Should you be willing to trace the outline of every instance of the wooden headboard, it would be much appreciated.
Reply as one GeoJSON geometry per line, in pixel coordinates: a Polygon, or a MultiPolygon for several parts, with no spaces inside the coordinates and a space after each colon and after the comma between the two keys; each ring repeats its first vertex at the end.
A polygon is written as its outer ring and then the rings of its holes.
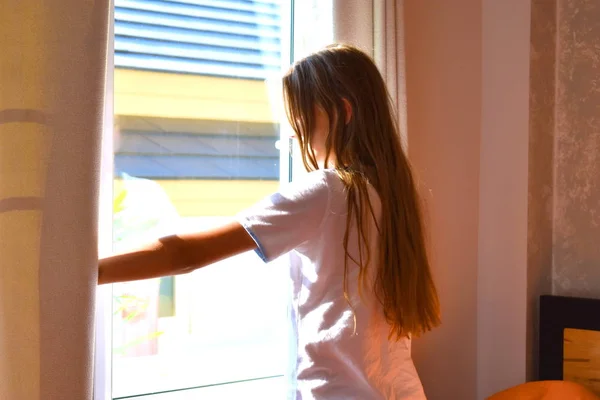
{"type": "Polygon", "coordinates": [[[600,300],[546,295],[540,297],[539,374],[539,380],[567,380],[581,384],[596,394],[600,395],[600,300]]]}

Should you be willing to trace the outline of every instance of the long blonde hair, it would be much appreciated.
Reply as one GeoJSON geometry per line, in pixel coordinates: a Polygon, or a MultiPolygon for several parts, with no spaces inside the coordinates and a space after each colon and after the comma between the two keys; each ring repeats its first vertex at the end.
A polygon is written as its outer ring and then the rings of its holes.
{"type": "MultiPolygon", "coordinates": [[[[430,330],[440,324],[440,306],[428,259],[420,200],[409,162],[403,149],[390,98],[383,79],[372,59],[357,48],[347,45],[335,44],[310,55],[294,64],[283,79],[283,90],[286,113],[299,141],[303,163],[308,171],[319,169],[315,154],[310,145],[314,126],[314,107],[318,106],[325,111],[329,119],[329,134],[326,140],[326,155],[334,154],[335,168],[345,185],[347,193],[348,211],[344,248],[346,252],[344,279],[344,292],[347,300],[347,291],[348,237],[349,227],[354,220],[359,232],[359,248],[368,249],[365,258],[359,251],[359,260],[351,259],[359,265],[359,287],[366,285],[366,270],[369,263],[368,246],[362,246],[369,241],[366,220],[374,214],[368,194],[368,183],[372,184],[380,197],[382,218],[377,225],[379,240],[379,261],[372,290],[383,307],[384,314],[390,326],[390,338],[397,340],[405,336],[417,336],[430,330]],[[351,114],[347,116],[346,103],[351,107],[351,114]]],[[[326,158],[325,167],[330,161],[326,158]]]]}

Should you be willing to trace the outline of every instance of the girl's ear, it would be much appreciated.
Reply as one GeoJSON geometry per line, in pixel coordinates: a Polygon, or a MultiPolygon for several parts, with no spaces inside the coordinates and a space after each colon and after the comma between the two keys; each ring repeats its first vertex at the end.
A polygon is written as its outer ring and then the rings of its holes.
{"type": "Polygon", "coordinates": [[[350,103],[346,98],[342,98],[342,101],[344,105],[346,117],[345,120],[345,121],[346,126],[350,121],[352,117],[353,111],[352,107],[350,103]]]}

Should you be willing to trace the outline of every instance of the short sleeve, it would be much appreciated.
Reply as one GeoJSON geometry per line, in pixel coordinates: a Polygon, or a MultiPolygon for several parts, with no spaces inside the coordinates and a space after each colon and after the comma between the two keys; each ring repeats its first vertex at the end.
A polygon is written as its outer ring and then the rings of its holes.
{"type": "Polygon", "coordinates": [[[269,262],[290,251],[311,238],[318,232],[328,213],[330,198],[330,190],[328,186],[327,177],[325,171],[315,171],[307,174],[295,182],[288,184],[280,191],[266,198],[237,215],[237,219],[257,244],[257,253],[265,262],[269,262]]]}

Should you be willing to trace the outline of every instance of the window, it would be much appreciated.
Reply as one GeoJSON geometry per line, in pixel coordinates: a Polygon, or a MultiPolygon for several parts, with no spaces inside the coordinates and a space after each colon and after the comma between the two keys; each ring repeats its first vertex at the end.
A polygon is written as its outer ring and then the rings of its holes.
{"type": "MultiPolygon", "coordinates": [[[[280,77],[290,60],[292,47],[298,55],[331,41],[330,3],[324,1],[257,0],[114,0],[114,128],[112,138],[113,160],[112,199],[112,223],[109,234],[113,252],[134,248],[154,238],[176,232],[201,230],[219,223],[276,190],[281,182],[290,180],[292,165],[300,165],[297,159],[290,163],[287,125],[282,123],[280,77]],[[320,32],[298,21],[309,21],[309,15],[315,15],[320,32]],[[292,46],[292,14],[297,25],[292,46]]],[[[97,332],[100,344],[97,357],[104,362],[106,375],[96,372],[96,384],[106,389],[100,398],[179,399],[194,392],[191,398],[244,398],[281,399],[284,388],[283,376],[286,360],[287,270],[277,262],[266,265],[252,252],[217,263],[187,275],[114,285],[106,290],[97,332]]]]}

